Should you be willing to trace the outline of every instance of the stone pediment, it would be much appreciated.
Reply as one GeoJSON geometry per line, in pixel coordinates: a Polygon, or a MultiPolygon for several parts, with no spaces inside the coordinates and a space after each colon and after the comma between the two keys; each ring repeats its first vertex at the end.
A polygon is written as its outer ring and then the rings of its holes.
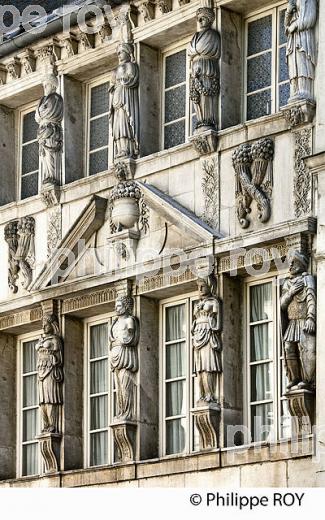
{"type": "Polygon", "coordinates": [[[157,258],[163,254],[168,255],[168,251],[172,248],[173,238],[182,236],[183,241],[189,248],[204,245],[213,246],[214,238],[221,238],[219,234],[199,218],[195,214],[155,187],[147,183],[137,182],[143,194],[143,202],[150,213],[150,222],[159,220],[163,225],[161,232],[151,228],[150,223],[147,232],[135,232],[130,230],[124,233],[110,233],[110,224],[107,209],[109,200],[94,195],[51,256],[46,265],[32,285],[31,290],[38,290],[49,286],[72,281],[86,277],[109,273],[124,268],[123,264],[107,254],[108,245],[113,245],[113,254],[117,257],[121,256],[121,248],[127,241],[135,256],[129,263],[128,268],[137,262],[136,249],[140,250],[153,245],[154,240],[160,244],[157,248],[157,258]],[[165,228],[169,229],[169,233],[165,232],[165,228]]]}

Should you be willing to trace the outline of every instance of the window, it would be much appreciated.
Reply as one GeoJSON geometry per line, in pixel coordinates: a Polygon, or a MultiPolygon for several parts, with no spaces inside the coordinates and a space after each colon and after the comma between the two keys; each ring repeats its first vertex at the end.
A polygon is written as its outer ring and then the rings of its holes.
{"type": "Polygon", "coordinates": [[[184,49],[167,53],[164,54],[163,63],[164,64],[163,71],[164,84],[163,93],[163,149],[167,149],[185,143],[191,132],[190,115],[190,105],[188,88],[189,82],[189,60],[187,56],[187,51],[184,47],[184,49]]]}
{"type": "Polygon", "coordinates": [[[190,411],[193,406],[195,386],[194,382],[191,337],[190,333],[192,320],[192,311],[194,303],[194,296],[180,301],[172,301],[162,302],[161,311],[161,341],[162,345],[161,358],[161,379],[162,384],[161,391],[163,397],[161,435],[161,448],[162,455],[170,455],[193,451],[198,447],[197,437],[190,411]]]}
{"type": "Polygon", "coordinates": [[[113,454],[112,438],[109,426],[114,414],[114,393],[112,377],[111,378],[109,363],[109,356],[108,333],[111,321],[107,318],[103,321],[89,320],[86,325],[87,364],[86,362],[87,371],[86,378],[87,382],[86,409],[86,426],[87,438],[85,443],[86,449],[85,458],[87,467],[106,465],[112,462],[113,454]]]}
{"type": "Polygon", "coordinates": [[[248,328],[247,332],[248,390],[248,424],[254,442],[290,437],[291,432],[290,427],[291,422],[286,399],[283,395],[286,388],[287,382],[283,365],[283,356],[279,330],[280,325],[279,318],[279,308],[280,294],[279,279],[273,278],[262,282],[253,282],[247,286],[247,318],[248,328]]]}
{"type": "Polygon", "coordinates": [[[109,161],[112,157],[111,143],[109,126],[109,82],[105,81],[104,83],[88,85],[88,108],[87,131],[87,171],[89,176],[108,170],[109,161]]]}
{"type": "Polygon", "coordinates": [[[286,38],[284,26],[285,6],[281,6],[256,17],[249,18],[246,22],[246,101],[245,116],[246,120],[251,120],[276,112],[283,106],[287,104],[290,93],[290,89],[286,59],[286,38]]]}
{"type": "Polygon", "coordinates": [[[19,346],[18,359],[20,368],[19,372],[20,376],[19,381],[18,403],[19,417],[18,423],[19,455],[19,465],[18,472],[20,476],[36,475],[40,473],[40,458],[38,442],[36,437],[40,432],[40,419],[38,397],[37,374],[37,357],[35,347],[38,341],[34,339],[27,339],[19,342],[19,346]]]}
{"type": "Polygon", "coordinates": [[[35,120],[35,109],[20,113],[20,132],[21,138],[20,161],[20,176],[21,180],[20,185],[20,196],[21,200],[37,195],[39,190],[39,147],[37,138],[38,126],[35,120]]]}

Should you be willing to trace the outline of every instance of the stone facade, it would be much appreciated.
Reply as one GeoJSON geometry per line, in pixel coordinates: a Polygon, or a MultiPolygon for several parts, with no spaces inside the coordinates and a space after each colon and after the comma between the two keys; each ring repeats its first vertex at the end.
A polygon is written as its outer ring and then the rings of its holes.
{"type": "Polygon", "coordinates": [[[90,33],[76,23],[76,12],[71,14],[69,31],[62,32],[56,17],[49,19],[43,34],[8,34],[0,46],[0,465],[0,487],[67,487],[86,486],[179,487],[322,486],[325,478],[324,440],[322,436],[324,381],[325,234],[325,155],[323,85],[325,74],[325,46],[318,29],[325,23],[325,3],[297,1],[185,0],[156,1],[136,0],[129,2],[105,2],[101,25],[90,33]],[[295,278],[291,268],[292,257],[304,264],[295,278]],[[306,45],[297,62],[297,37],[306,45]],[[275,317],[283,313],[283,328],[275,317]],[[278,72],[267,69],[275,61],[278,72]],[[263,432],[255,430],[260,418],[263,432]],[[299,26],[302,11],[307,19],[299,26]]]}

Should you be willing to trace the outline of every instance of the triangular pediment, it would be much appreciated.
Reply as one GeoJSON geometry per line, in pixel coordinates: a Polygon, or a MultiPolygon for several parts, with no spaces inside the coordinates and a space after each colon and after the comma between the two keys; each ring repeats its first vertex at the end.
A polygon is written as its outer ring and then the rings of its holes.
{"type": "MultiPolygon", "coordinates": [[[[107,244],[111,238],[107,213],[108,200],[94,195],[56,249],[54,250],[45,267],[33,283],[31,290],[37,290],[50,286],[87,277],[110,272],[111,267],[114,263],[107,262],[106,254],[107,244]],[[98,245],[98,234],[101,238],[98,245]]],[[[219,234],[192,212],[151,184],[141,182],[137,182],[143,194],[143,201],[150,212],[150,222],[159,220],[170,232],[162,231],[159,239],[159,233],[149,225],[148,233],[141,233],[139,240],[139,250],[142,244],[152,244],[160,240],[163,247],[157,246],[157,256],[167,253],[174,243],[181,244],[190,247],[207,244],[213,245],[214,239],[221,238],[219,234]]]]}

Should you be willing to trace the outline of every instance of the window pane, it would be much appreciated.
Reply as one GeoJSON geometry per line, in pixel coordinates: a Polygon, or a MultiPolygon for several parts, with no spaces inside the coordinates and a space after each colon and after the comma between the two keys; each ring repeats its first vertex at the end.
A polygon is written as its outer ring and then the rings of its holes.
{"type": "Polygon", "coordinates": [[[267,324],[257,325],[251,327],[251,361],[258,361],[266,359],[269,359],[273,357],[272,349],[273,337],[273,331],[272,324],[268,323],[267,324]]]}
{"type": "Polygon", "coordinates": [[[38,443],[23,446],[22,451],[23,464],[22,465],[22,476],[34,475],[38,474],[38,443]]]}
{"type": "Polygon", "coordinates": [[[247,120],[258,119],[256,118],[262,117],[271,113],[271,90],[266,90],[247,97],[247,120]]]}
{"type": "Polygon", "coordinates": [[[279,106],[280,108],[286,105],[287,105],[290,95],[290,84],[288,83],[286,83],[279,86],[279,106]]]}
{"type": "Polygon", "coordinates": [[[108,116],[104,116],[91,121],[90,122],[90,150],[94,150],[108,145],[109,127],[109,123],[108,116]]]}
{"type": "Polygon", "coordinates": [[[36,375],[33,375],[29,376],[25,376],[23,379],[23,407],[27,407],[36,405],[38,404],[37,383],[37,377],[36,375]]]}
{"type": "Polygon", "coordinates": [[[38,409],[31,409],[33,410],[29,410],[23,411],[23,442],[27,441],[31,441],[35,439],[35,438],[38,433],[38,409]]]}
{"type": "Polygon", "coordinates": [[[250,287],[250,304],[251,308],[250,317],[251,322],[257,322],[263,320],[272,320],[272,283],[267,283],[265,284],[257,285],[250,287]]]}
{"type": "Polygon", "coordinates": [[[272,377],[273,363],[263,363],[265,364],[251,366],[251,402],[259,401],[268,400],[272,399],[273,394],[272,387],[272,377]]]}
{"type": "Polygon", "coordinates": [[[285,32],[285,25],[284,21],[285,17],[285,9],[284,9],[279,12],[279,41],[280,45],[285,44],[287,40],[287,38],[285,32]]]}
{"type": "Polygon", "coordinates": [[[105,323],[97,325],[90,327],[90,359],[106,356],[108,355],[108,325],[105,323]]]}
{"type": "Polygon", "coordinates": [[[290,438],[292,433],[292,419],[291,415],[289,411],[288,404],[287,400],[282,400],[281,403],[281,407],[280,428],[280,438],[290,438]]]}
{"type": "Polygon", "coordinates": [[[35,111],[33,111],[23,116],[23,134],[22,141],[23,143],[31,141],[37,139],[38,125],[35,120],[35,111]]]}
{"type": "Polygon", "coordinates": [[[95,430],[105,428],[108,426],[108,397],[106,394],[105,396],[95,397],[91,398],[90,403],[90,429],[95,430]]]}
{"type": "Polygon", "coordinates": [[[22,200],[36,195],[38,194],[38,176],[39,178],[38,172],[22,177],[21,180],[21,198],[22,200]]]}
{"type": "Polygon", "coordinates": [[[272,52],[268,52],[259,56],[249,59],[247,63],[247,92],[249,93],[266,87],[271,86],[272,78],[272,52]]]}
{"type": "Polygon", "coordinates": [[[177,453],[182,453],[185,448],[185,440],[186,424],[185,419],[179,419],[166,422],[166,455],[177,453]]]}
{"type": "Polygon", "coordinates": [[[26,145],[22,146],[22,175],[39,170],[39,145],[37,141],[34,142],[26,145]]]}
{"type": "Polygon", "coordinates": [[[178,377],[185,376],[185,343],[183,342],[181,343],[166,345],[166,379],[172,379],[178,377]]]}
{"type": "Polygon", "coordinates": [[[108,432],[100,432],[98,433],[91,434],[90,439],[90,466],[94,466],[106,464],[108,463],[108,432]]]}
{"type": "Polygon", "coordinates": [[[109,96],[108,92],[109,84],[107,81],[106,83],[96,86],[91,89],[91,117],[94,117],[109,111],[109,96]]]}
{"type": "Polygon", "coordinates": [[[281,365],[281,395],[284,395],[286,391],[289,381],[286,374],[286,370],[284,364],[284,360],[282,360],[280,361],[281,365]]]}
{"type": "Polygon", "coordinates": [[[283,47],[279,49],[279,64],[278,79],[280,83],[289,79],[289,74],[288,67],[286,59],[286,47],[283,47]]]}
{"type": "Polygon", "coordinates": [[[171,341],[186,338],[185,310],[185,306],[186,305],[182,304],[171,307],[166,307],[166,341],[171,341]]]}
{"type": "Polygon", "coordinates": [[[37,342],[35,341],[31,341],[29,342],[23,343],[23,374],[28,373],[36,371],[36,351],[35,347],[37,342]]]}
{"type": "Polygon", "coordinates": [[[165,77],[165,88],[168,88],[186,81],[186,50],[184,50],[167,57],[165,62],[166,66],[165,77]]]}
{"type": "Polygon", "coordinates": [[[267,404],[256,405],[251,407],[251,431],[254,443],[255,442],[265,441],[273,437],[274,433],[273,428],[274,421],[273,414],[273,406],[271,402],[267,404]]]}
{"type": "Polygon", "coordinates": [[[182,120],[164,127],[164,144],[165,150],[181,144],[185,143],[185,120],[182,120]]]}
{"type": "Polygon", "coordinates": [[[185,386],[185,381],[181,380],[183,381],[178,381],[166,384],[166,417],[170,417],[178,415],[186,414],[185,405],[185,398],[184,394],[185,386]]]}
{"type": "Polygon", "coordinates": [[[109,391],[108,390],[108,360],[102,360],[100,361],[96,361],[91,363],[90,368],[90,393],[95,394],[109,391]]]}
{"type": "Polygon", "coordinates": [[[259,53],[272,47],[272,14],[249,23],[248,26],[248,56],[259,53]]]}
{"type": "Polygon", "coordinates": [[[186,111],[186,84],[181,86],[177,87],[170,90],[165,93],[165,124],[175,120],[180,118],[185,117],[186,111]]]}
{"type": "Polygon", "coordinates": [[[93,175],[107,170],[108,168],[108,148],[92,153],[89,156],[89,175],[93,175]]]}

